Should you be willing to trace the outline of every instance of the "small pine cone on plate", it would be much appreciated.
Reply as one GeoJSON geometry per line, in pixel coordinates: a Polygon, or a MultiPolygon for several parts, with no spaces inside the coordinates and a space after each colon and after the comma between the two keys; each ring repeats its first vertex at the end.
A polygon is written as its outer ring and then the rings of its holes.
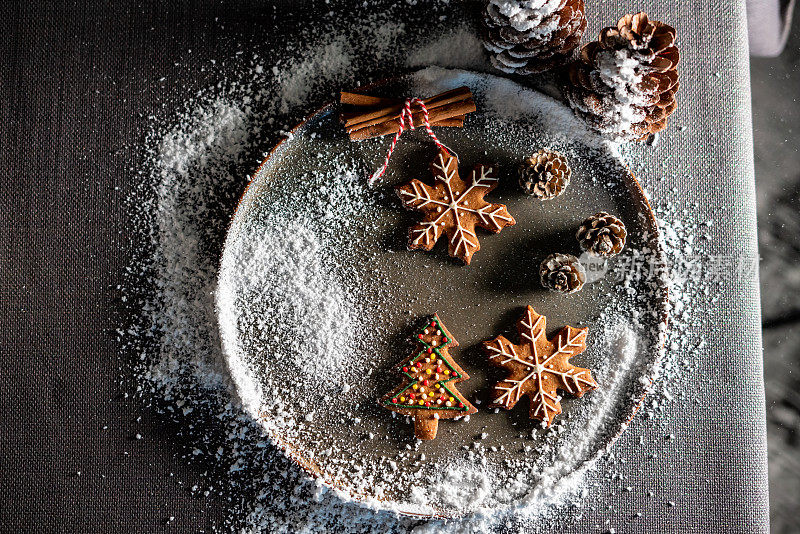
{"type": "Polygon", "coordinates": [[[557,253],[550,255],[541,262],[540,267],[540,280],[543,287],[558,292],[568,294],[577,292],[582,288],[586,280],[586,272],[584,267],[575,256],[568,254],[561,254],[557,253]]]}
{"type": "Polygon", "coordinates": [[[571,175],[571,169],[565,156],[558,152],[546,149],[542,149],[525,159],[519,168],[519,184],[525,193],[541,200],[553,199],[562,193],[569,183],[571,175]]]}
{"type": "Polygon", "coordinates": [[[619,254],[625,245],[627,233],[624,223],[618,218],[606,212],[600,212],[585,219],[581,224],[576,235],[582,249],[587,252],[596,256],[608,258],[619,254]]]}

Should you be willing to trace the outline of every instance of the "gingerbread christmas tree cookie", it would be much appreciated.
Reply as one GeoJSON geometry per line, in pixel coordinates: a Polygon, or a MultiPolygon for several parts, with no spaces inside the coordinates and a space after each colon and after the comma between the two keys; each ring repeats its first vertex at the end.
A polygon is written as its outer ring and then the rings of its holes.
{"type": "Polygon", "coordinates": [[[466,182],[459,177],[457,159],[441,148],[430,168],[436,182],[432,187],[416,179],[397,188],[396,192],[407,209],[422,211],[423,220],[409,229],[409,249],[431,250],[443,233],[447,236],[449,253],[469,264],[473,254],[481,248],[474,229],[478,226],[497,234],[505,227],[514,225],[515,221],[503,204],[486,203],[484,196],[495,188],[498,183],[494,167],[486,165],[477,165],[466,182]]]}
{"type": "Polygon", "coordinates": [[[483,344],[491,364],[508,370],[508,377],[494,386],[492,406],[510,409],[526,394],[530,399],[530,417],[546,422],[549,427],[555,416],[562,412],[557,390],[565,391],[577,397],[598,387],[589,370],[573,366],[568,360],[586,349],[587,328],[577,329],[566,325],[551,341],[546,338],[546,317],[537,313],[529,306],[517,325],[522,344],[516,345],[502,335],[483,344]]]}
{"type": "Polygon", "coordinates": [[[431,440],[436,437],[439,420],[476,413],[476,408],[456,389],[455,385],[470,378],[453,360],[449,353],[449,347],[454,347],[459,345],[436,314],[417,334],[417,347],[413,354],[398,367],[405,381],[396,389],[382,398],[379,403],[386,408],[401,414],[413,417],[416,437],[422,440],[431,440]]]}

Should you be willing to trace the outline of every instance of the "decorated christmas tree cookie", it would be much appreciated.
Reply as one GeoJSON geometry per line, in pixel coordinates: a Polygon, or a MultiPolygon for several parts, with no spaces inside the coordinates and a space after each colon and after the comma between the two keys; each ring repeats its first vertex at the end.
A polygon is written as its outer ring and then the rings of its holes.
{"type": "Polygon", "coordinates": [[[456,389],[455,385],[470,378],[449,354],[449,347],[459,346],[457,342],[441,322],[437,314],[417,333],[417,347],[413,354],[400,365],[398,370],[402,373],[404,381],[400,386],[379,401],[382,406],[397,413],[413,417],[416,438],[423,440],[431,440],[436,437],[439,420],[452,418],[475,413],[477,409],[456,389]]]}
{"type": "Polygon", "coordinates": [[[561,329],[551,341],[546,338],[546,317],[536,313],[532,307],[528,306],[525,313],[517,324],[522,344],[516,345],[502,335],[483,344],[491,364],[507,369],[508,377],[494,386],[492,406],[510,409],[524,396],[530,397],[530,417],[551,424],[555,416],[562,412],[557,390],[565,391],[577,397],[598,387],[589,370],[573,366],[568,360],[586,349],[587,328],[578,329],[568,326],[561,329]]]}

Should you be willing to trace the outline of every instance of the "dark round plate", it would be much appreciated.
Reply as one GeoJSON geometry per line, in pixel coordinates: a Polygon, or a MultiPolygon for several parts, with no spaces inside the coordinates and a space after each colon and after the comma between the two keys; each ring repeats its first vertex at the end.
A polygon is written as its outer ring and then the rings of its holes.
{"type": "Polygon", "coordinates": [[[658,277],[601,277],[576,294],[567,296],[544,291],[538,282],[538,263],[551,252],[580,253],[574,234],[581,219],[602,210],[616,214],[627,224],[629,257],[611,259],[610,267],[662,255],[656,224],[644,193],[613,147],[598,140],[564,105],[540,93],[491,75],[432,68],[373,87],[377,95],[429,95],[466,84],[473,90],[478,108],[462,129],[436,129],[441,140],[458,153],[463,173],[480,161],[499,164],[500,186],[486,198],[506,204],[518,223],[496,235],[479,232],[481,247],[468,267],[449,257],[443,242],[430,252],[406,250],[407,228],[418,216],[402,209],[391,188],[414,177],[431,182],[428,166],[436,150],[421,130],[403,135],[386,176],[372,189],[365,187],[367,175],[382,163],[390,138],[351,143],[337,121],[338,106],[330,105],[313,114],[274,149],[255,174],[233,218],[222,257],[217,294],[221,339],[237,389],[246,410],[291,459],[343,496],[407,514],[454,517],[483,508],[531,502],[592,462],[618,437],[640,405],[661,350],[666,311],[666,287],[658,277]],[[601,387],[579,399],[563,398],[563,413],[548,430],[529,418],[526,399],[510,412],[486,409],[489,389],[502,374],[490,369],[477,344],[503,333],[516,342],[515,323],[528,304],[547,317],[549,335],[565,325],[589,327],[588,350],[572,361],[591,370],[601,387]],[[450,352],[472,378],[458,387],[480,410],[468,420],[440,422],[436,440],[416,442],[411,423],[379,407],[377,400],[401,381],[396,366],[414,349],[410,338],[421,321],[436,311],[461,345],[450,352]],[[573,167],[572,182],[562,196],[544,203],[523,195],[516,184],[515,169],[525,155],[544,146],[566,153],[573,167]]]}

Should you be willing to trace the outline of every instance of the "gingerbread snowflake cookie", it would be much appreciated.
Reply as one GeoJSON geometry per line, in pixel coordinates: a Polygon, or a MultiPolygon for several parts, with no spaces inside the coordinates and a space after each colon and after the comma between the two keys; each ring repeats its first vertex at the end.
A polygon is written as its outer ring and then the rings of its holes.
{"type": "Polygon", "coordinates": [[[436,183],[432,187],[416,179],[397,188],[396,192],[407,209],[423,212],[423,220],[409,229],[409,249],[431,250],[443,233],[448,237],[449,254],[469,264],[474,253],[481,248],[474,229],[478,226],[497,234],[504,228],[515,224],[515,220],[508,212],[505,205],[486,202],[483,197],[498,185],[494,167],[486,165],[477,165],[473,170],[468,181],[462,180],[459,175],[457,159],[445,150],[441,149],[430,167],[436,183]]]}
{"type": "Polygon", "coordinates": [[[587,328],[577,329],[566,325],[551,341],[546,338],[546,317],[537,313],[529,306],[517,325],[522,344],[516,345],[502,335],[482,345],[488,356],[491,364],[508,370],[508,377],[494,386],[491,406],[512,409],[523,396],[530,397],[530,417],[541,420],[550,426],[555,416],[562,412],[557,390],[565,391],[577,397],[598,387],[589,370],[571,365],[568,359],[586,350],[587,328]]]}
{"type": "Polygon", "coordinates": [[[404,378],[403,384],[382,398],[379,403],[384,407],[400,414],[413,417],[416,438],[423,440],[431,440],[436,437],[439,420],[472,414],[478,410],[456,389],[455,385],[470,378],[449,354],[449,347],[459,346],[452,335],[444,326],[438,316],[434,316],[417,334],[417,346],[413,354],[398,367],[404,378]]]}

